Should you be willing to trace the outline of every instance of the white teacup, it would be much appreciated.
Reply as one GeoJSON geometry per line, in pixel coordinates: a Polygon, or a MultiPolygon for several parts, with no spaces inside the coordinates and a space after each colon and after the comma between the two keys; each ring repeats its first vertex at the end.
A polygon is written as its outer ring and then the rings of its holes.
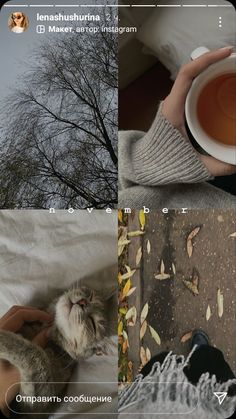
{"type": "MultiPolygon", "coordinates": [[[[211,65],[198,76],[193,82],[187,97],[185,107],[185,112],[188,126],[194,138],[207,153],[220,160],[232,164],[236,164],[236,146],[223,144],[208,135],[201,126],[197,116],[197,104],[199,97],[199,95],[202,90],[210,81],[218,76],[229,73],[236,73],[236,53],[232,53],[229,57],[211,65]]],[[[198,47],[191,55],[192,59],[195,59],[209,50],[204,47],[198,47]]],[[[236,100],[236,91],[235,93],[235,102],[236,100]]]]}

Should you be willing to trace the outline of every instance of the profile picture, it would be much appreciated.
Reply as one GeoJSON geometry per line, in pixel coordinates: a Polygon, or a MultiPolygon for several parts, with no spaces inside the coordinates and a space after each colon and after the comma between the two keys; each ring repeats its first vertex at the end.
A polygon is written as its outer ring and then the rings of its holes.
{"type": "Polygon", "coordinates": [[[24,13],[20,12],[14,12],[10,15],[9,19],[8,24],[10,30],[14,33],[19,34],[24,32],[28,29],[29,25],[29,20],[27,16],[24,13]]]}

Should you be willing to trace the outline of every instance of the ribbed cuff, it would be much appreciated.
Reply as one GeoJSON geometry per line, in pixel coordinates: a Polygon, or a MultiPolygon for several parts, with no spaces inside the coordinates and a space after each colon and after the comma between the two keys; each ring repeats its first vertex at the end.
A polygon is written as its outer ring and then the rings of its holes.
{"type": "Polygon", "coordinates": [[[138,141],[133,144],[132,157],[133,167],[138,184],[143,185],[161,185],[173,183],[197,183],[213,179],[213,177],[199,158],[197,153],[188,140],[182,136],[180,132],[175,128],[171,124],[163,115],[160,108],[149,131],[138,141]]]}

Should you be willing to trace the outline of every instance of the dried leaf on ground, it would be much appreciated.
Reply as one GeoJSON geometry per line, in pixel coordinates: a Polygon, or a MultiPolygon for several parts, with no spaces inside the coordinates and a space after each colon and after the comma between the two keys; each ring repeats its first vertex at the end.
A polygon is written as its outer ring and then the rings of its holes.
{"type": "Polygon", "coordinates": [[[202,227],[198,226],[194,228],[188,236],[187,239],[187,253],[189,257],[190,259],[193,253],[193,246],[192,239],[197,235],[200,230],[200,228],[202,227]]]}
{"type": "Polygon", "coordinates": [[[236,237],[236,232],[235,232],[231,234],[230,233],[229,237],[234,238],[236,237]]]}
{"type": "Polygon", "coordinates": [[[153,276],[157,279],[160,280],[164,280],[170,278],[170,275],[166,273],[165,272],[165,267],[164,262],[165,261],[161,260],[160,271],[160,273],[153,276]]]}
{"type": "Polygon", "coordinates": [[[197,271],[194,267],[192,275],[192,280],[193,286],[194,284],[197,288],[198,287],[199,281],[199,276],[197,271]]]}
{"type": "Polygon", "coordinates": [[[119,308],[119,313],[123,315],[126,315],[127,313],[127,308],[123,307],[119,308]]]}
{"type": "Polygon", "coordinates": [[[191,240],[187,240],[187,253],[189,257],[190,258],[191,258],[193,251],[193,245],[191,240]]]}
{"type": "Polygon", "coordinates": [[[206,319],[208,322],[211,316],[211,309],[209,304],[206,311],[206,319]]]}
{"type": "Polygon", "coordinates": [[[172,269],[174,276],[176,273],[176,269],[174,263],[172,263],[172,269]]]}
{"type": "Polygon", "coordinates": [[[151,353],[149,348],[146,348],[146,356],[147,362],[150,361],[151,357],[151,353]]]}
{"type": "Polygon", "coordinates": [[[123,252],[124,249],[126,245],[128,245],[130,242],[130,240],[124,239],[122,241],[121,239],[118,243],[118,257],[120,257],[123,252]]]}
{"type": "Polygon", "coordinates": [[[121,209],[119,209],[118,212],[118,219],[121,224],[123,221],[123,213],[121,209]]]}
{"type": "Polygon", "coordinates": [[[129,361],[127,365],[128,367],[127,378],[127,382],[130,383],[133,381],[133,365],[132,361],[129,361]]]}
{"type": "Polygon", "coordinates": [[[192,338],[192,336],[193,332],[191,331],[188,332],[181,337],[180,341],[181,343],[185,343],[187,341],[192,338]]]}
{"type": "Polygon", "coordinates": [[[129,278],[125,285],[122,291],[122,299],[126,297],[131,287],[131,281],[129,278]]]}
{"type": "Polygon", "coordinates": [[[161,340],[159,335],[155,329],[149,325],[149,327],[151,335],[155,341],[158,345],[161,345],[161,340]]]}
{"type": "Polygon", "coordinates": [[[122,276],[120,272],[118,274],[118,282],[120,286],[122,282],[122,276]]]}
{"type": "Polygon", "coordinates": [[[145,214],[143,209],[139,211],[139,219],[141,230],[143,231],[145,227],[145,217],[146,219],[145,214]]]}
{"type": "Polygon", "coordinates": [[[137,270],[128,270],[127,273],[121,275],[120,280],[121,278],[121,281],[128,279],[132,277],[136,271],[137,270]]]}
{"type": "Polygon", "coordinates": [[[150,254],[151,249],[151,245],[149,240],[147,240],[147,253],[150,254]]]}
{"type": "Polygon", "coordinates": [[[127,325],[130,326],[135,326],[137,318],[137,311],[135,306],[134,306],[130,308],[127,312],[125,317],[127,321],[127,325]]]}
{"type": "Polygon", "coordinates": [[[132,289],[131,287],[126,296],[128,297],[133,294],[133,293],[136,289],[136,287],[132,287],[132,289]]]}
{"type": "Polygon", "coordinates": [[[145,319],[140,329],[140,340],[142,340],[146,332],[147,328],[147,322],[145,319]]]}
{"type": "Polygon", "coordinates": [[[136,266],[139,265],[140,262],[142,257],[142,247],[140,246],[137,252],[136,257],[136,266]]]}
{"type": "Polygon", "coordinates": [[[217,294],[217,300],[218,312],[218,316],[221,318],[223,315],[223,294],[220,289],[218,289],[217,294]]]}
{"type": "Polygon", "coordinates": [[[188,239],[191,240],[197,235],[201,228],[200,226],[196,226],[191,232],[188,236],[187,240],[188,239]]]}
{"type": "Polygon", "coordinates": [[[135,231],[129,232],[127,233],[128,237],[137,237],[141,235],[145,234],[145,232],[140,230],[135,231]]]}
{"type": "Polygon", "coordinates": [[[124,340],[122,344],[122,351],[124,355],[126,353],[129,346],[128,340],[124,340]]]}
{"type": "Polygon", "coordinates": [[[127,312],[125,316],[126,320],[131,319],[129,318],[133,317],[134,313],[136,310],[135,306],[132,306],[127,312]]]}
{"type": "Polygon", "coordinates": [[[127,238],[127,227],[120,226],[118,229],[118,255],[119,257],[122,253],[126,245],[130,243],[130,242],[127,238]]]}
{"type": "Polygon", "coordinates": [[[123,332],[123,323],[121,320],[118,324],[118,336],[121,336],[123,332]]]}
{"type": "Polygon", "coordinates": [[[124,330],[123,329],[123,334],[122,332],[124,339],[128,341],[128,336],[126,331],[124,330]]]}
{"type": "Polygon", "coordinates": [[[192,278],[189,280],[183,280],[184,285],[195,295],[199,295],[199,276],[197,270],[195,268],[193,269],[192,278]]]}
{"type": "Polygon", "coordinates": [[[144,348],[144,347],[141,346],[140,349],[140,358],[142,366],[144,366],[147,362],[146,352],[144,348]]]}
{"type": "Polygon", "coordinates": [[[143,308],[141,312],[140,319],[141,325],[144,321],[144,319],[145,321],[148,314],[149,307],[148,303],[146,303],[143,308]]]}
{"type": "Polygon", "coordinates": [[[199,291],[197,286],[193,284],[193,282],[189,280],[183,280],[184,285],[195,295],[199,295],[199,291]]]}

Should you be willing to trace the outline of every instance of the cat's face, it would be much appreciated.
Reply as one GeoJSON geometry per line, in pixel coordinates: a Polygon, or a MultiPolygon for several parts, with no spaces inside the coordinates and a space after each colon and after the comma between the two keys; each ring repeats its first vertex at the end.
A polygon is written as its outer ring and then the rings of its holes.
{"type": "Polygon", "coordinates": [[[55,322],[58,342],[62,347],[73,359],[77,359],[81,357],[87,357],[99,350],[99,346],[105,337],[106,331],[106,325],[104,313],[104,303],[98,293],[85,286],[74,288],[63,294],[57,301],[55,307],[55,322]]]}

